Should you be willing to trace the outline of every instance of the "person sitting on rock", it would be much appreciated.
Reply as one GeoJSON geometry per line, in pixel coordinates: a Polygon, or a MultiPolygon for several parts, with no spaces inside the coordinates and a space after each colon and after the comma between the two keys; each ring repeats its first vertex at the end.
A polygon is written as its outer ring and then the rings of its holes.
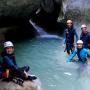
{"type": "Polygon", "coordinates": [[[83,48],[83,41],[82,40],[78,40],[77,43],[77,47],[69,57],[67,60],[67,62],[71,62],[73,59],[73,57],[77,55],[78,57],[78,61],[83,63],[87,63],[87,55],[89,55],[90,57],[90,53],[87,49],[83,48]]]}
{"type": "Polygon", "coordinates": [[[8,41],[4,42],[4,49],[2,53],[1,54],[2,60],[3,58],[2,63],[3,71],[6,71],[8,73],[8,77],[18,77],[24,80],[31,80],[31,81],[36,79],[37,77],[36,76],[32,76],[27,73],[29,70],[29,66],[25,66],[21,68],[19,67],[18,66],[15,59],[14,50],[14,46],[12,42],[11,41],[8,41]]]}

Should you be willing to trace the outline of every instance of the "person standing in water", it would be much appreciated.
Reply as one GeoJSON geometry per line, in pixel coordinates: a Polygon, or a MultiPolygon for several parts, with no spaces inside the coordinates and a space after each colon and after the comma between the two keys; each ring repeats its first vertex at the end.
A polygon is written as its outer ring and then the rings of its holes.
{"type": "Polygon", "coordinates": [[[88,32],[87,25],[86,24],[82,24],[81,27],[81,31],[82,31],[80,36],[80,40],[84,41],[83,42],[83,47],[90,50],[90,32],[88,32]]]}
{"type": "Polygon", "coordinates": [[[78,40],[77,43],[77,47],[69,57],[67,60],[67,62],[71,62],[73,60],[74,56],[78,55],[76,56],[78,56],[78,61],[83,63],[87,63],[87,55],[90,56],[90,53],[87,49],[83,48],[83,41],[82,40],[78,40]]]}
{"type": "Polygon", "coordinates": [[[65,52],[66,50],[69,55],[73,50],[74,48],[75,39],[74,41],[74,36],[76,36],[76,42],[78,40],[78,36],[76,32],[76,29],[74,28],[73,21],[71,20],[67,20],[66,25],[67,23],[67,27],[64,31],[64,35],[65,39],[64,44],[66,44],[65,52]]]}

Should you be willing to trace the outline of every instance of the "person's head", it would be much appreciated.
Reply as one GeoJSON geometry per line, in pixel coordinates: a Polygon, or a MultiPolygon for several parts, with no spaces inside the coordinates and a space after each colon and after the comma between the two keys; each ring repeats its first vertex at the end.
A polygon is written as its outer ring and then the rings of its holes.
{"type": "Polygon", "coordinates": [[[77,48],[79,49],[83,48],[83,41],[82,40],[78,40],[77,43],[77,48]]]}
{"type": "Polygon", "coordinates": [[[4,49],[7,54],[13,54],[14,50],[14,46],[12,42],[11,41],[7,41],[5,42],[4,43],[4,49]]]}
{"type": "Polygon", "coordinates": [[[87,34],[88,30],[87,29],[87,25],[86,24],[82,24],[81,27],[82,32],[83,34],[87,34]]]}
{"type": "Polygon", "coordinates": [[[67,20],[67,22],[66,23],[68,28],[72,28],[73,26],[73,21],[71,20],[67,20]]]}

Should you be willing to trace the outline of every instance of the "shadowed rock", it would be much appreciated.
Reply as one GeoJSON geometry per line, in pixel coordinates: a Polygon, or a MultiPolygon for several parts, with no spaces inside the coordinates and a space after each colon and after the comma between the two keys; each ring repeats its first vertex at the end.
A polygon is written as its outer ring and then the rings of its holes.
{"type": "Polygon", "coordinates": [[[62,29],[62,25],[59,25],[57,22],[58,16],[62,14],[63,14],[62,7],[63,9],[62,5],[63,6],[62,4],[63,0],[0,0],[0,31],[1,33],[4,32],[5,39],[9,40],[12,39],[13,36],[15,40],[16,38],[17,40],[17,33],[19,37],[20,36],[21,40],[24,37],[30,36],[30,38],[35,37],[36,33],[30,25],[29,20],[31,18],[37,23],[43,27],[47,29],[47,31],[51,32],[54,31],[56,33],[64,31],[62,29]],[[8,31],[8,27],[16,27],[14,28],[13,28],[9,30],[8,31]],[[40,12],[37,13],[37,10],[40,9],[40,12]],[[1,28],[6,28],[6,30],[2,31],[4,30],[1,28]],[[21,37],[20,35],[21,33],[21,37]],[[60,31],[59,30],[60,28],[60,31]],[[12,33],[14,34],[11,34],[12,33]]]}
{"type": "Polygon", "coordinates": [[[28,17],[26,16],[30,15],[31,12],[36,9],[40,6],[40,1],[42,0],[0,0],[0,17],[3,16],[1,17],[5,16],[16,17],[26,17],[24,16],[28,17]]]}

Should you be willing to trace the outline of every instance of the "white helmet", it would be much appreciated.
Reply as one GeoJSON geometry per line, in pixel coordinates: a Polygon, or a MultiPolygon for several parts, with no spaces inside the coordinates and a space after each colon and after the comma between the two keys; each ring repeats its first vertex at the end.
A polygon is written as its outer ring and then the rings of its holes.
{"type": "Polygon", "coordinates": [[[9,47],[14,47],[13,43],[11,41],[7,41],[5,42],[4,43],[4,48],[9,47]]]}
{"type": "Polygon", "coordinates": [[[73,21],[71,20],[67,20],[67,23],[73,23],[73,21]]]}
{"type": "Polygon", "coordinates": [[[77,44],[83,44],[83,41],[81,40],[79,40],[78,39],[77,44]]]}
{"type": "Polygon", "coordinates": [[[82,24],[81,26],[81,30],[83,28],[87,28],[87,25],[86,24],[82,24]]]}

